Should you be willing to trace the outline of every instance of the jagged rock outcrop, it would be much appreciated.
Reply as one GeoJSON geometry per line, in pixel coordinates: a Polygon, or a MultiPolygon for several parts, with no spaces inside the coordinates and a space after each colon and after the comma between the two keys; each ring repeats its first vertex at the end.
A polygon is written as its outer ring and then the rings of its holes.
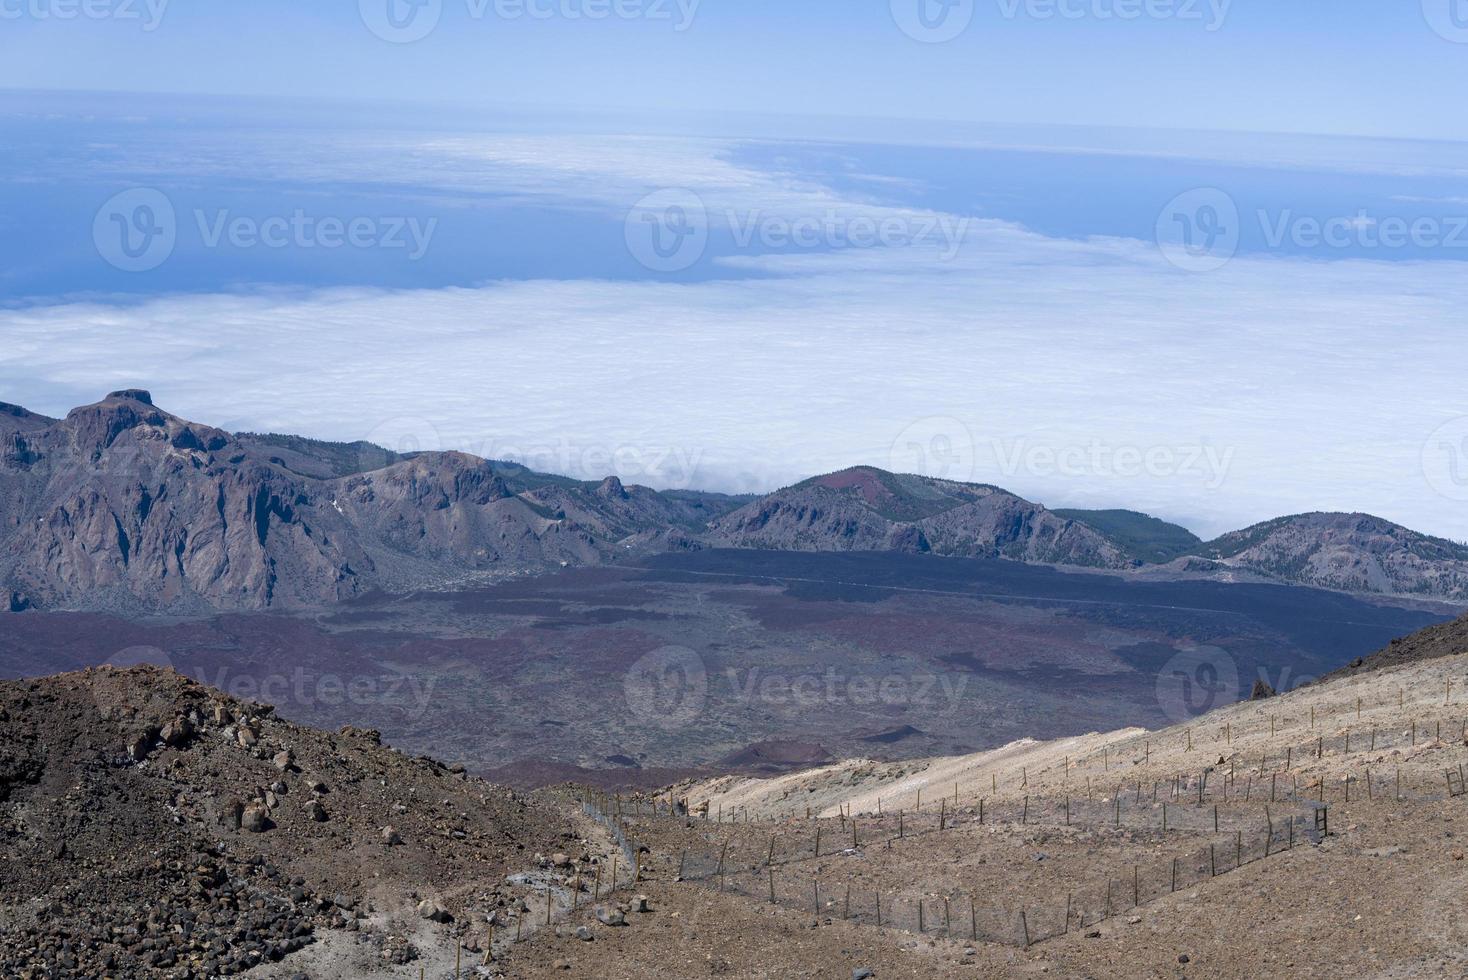
{"type": "Polygon", "coordinates": [[[610,556],[682,545],[700,505],[611,480],[598,485],[548,477],[545,486],[526,488],[536,475],[516,470],[520,488],[510,487],[493,463],[460,453],[385,454],[379,469],[356,473],[353,464],[377,454],[308,440],[235,435],[172,415],[154,405],[149,392],[120,390],[57,421],[11,405],[0,406],[0,594],[8,611],[67,608],[161,611],[311,607],[346,599],[377,587],[411,588],[486,569],[511,574],[599,562],[610,556]]]}
{"type": "Polygon", "coordinates": [[[339,519],[320,512],[317,496],[306,482],[234,448],[227,432],[185,421],[155,408],[146,392],[122,391],[70,413],[65,419],[10,430],[9,445],[26,444],[23,462],[10,453],[0,464],[1,518],[0,566],[9,589],[30,607],[48,608],[86,601],[162,609],[199,604],[220,608],[253,608],[334,601],[355,594],[371,565],[339,519]]]}

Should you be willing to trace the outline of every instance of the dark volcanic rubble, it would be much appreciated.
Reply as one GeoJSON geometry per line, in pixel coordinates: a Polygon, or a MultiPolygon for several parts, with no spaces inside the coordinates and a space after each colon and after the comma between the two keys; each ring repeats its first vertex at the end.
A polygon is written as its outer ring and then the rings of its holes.
{"type": "Polygon", "coordinates": [[[404,961],[414,955],[408,943],[376,932],[365,916],[374,910],[407,906],[430,894],[453,929],[470,936],[473,923],[512,901],[505,878],[530,864],[530,855],[562,846],[570,830],[560,817],[507,791],[426,759],[408,757],[382,746],[375,732],[347,729],[332,735],[287,723],[262,706],[234,700],[169,671],[142,666],[127,670],[104,668],[39,680],[0,683],[0,977],[203,977],[233,975],[263,962],[280,960],[316,941],[324,930],[347,930],[380,947],[382,959],[404,961]]]}

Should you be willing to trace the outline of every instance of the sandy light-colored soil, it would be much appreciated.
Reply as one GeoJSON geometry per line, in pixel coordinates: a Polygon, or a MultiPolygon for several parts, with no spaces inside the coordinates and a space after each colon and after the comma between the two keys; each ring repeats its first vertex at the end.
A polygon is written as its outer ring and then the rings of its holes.
{"type": "Polygon", "coordinates": [[[587,911],[507,952],[493,968],[503,976],[694,977],[934,977],[1467,977],[1468,796],[1454,796],[1459,765],[1468,765],[1468,656],[1462,655],[1363,675],[1221,710],[1163,732],[1129,730],[1045,743],[1022,742],[990,754],[887,765],[857,760],[772,779],[719,779],[669,788],[659,799],[688,799],[696,813],[686,817],[623,800],[620,804],[633,837],[648,847],[642,884],[651,912],[627,912],[628,926],[604,927],[587,911]],[[999,935],[1024,910],[1033,941],[999,935]],[[876,926],[867,892],[885,894],[884,925],[876,926]],[[849,813],[868,836],[852,848],[849,813]],[[1227,842],[1247,840],[1239,867],[1227,842]],[[1329,834],[1317,835],[1316,812],[1324,809],[1329,834]],[[823,827],[822,855],[812,848],[815,826],[823,827]],[[714,819],[702,820],[695,809],[707,799],[714,819]],[[1160,829],[1162,804],[1168,803],[1169,828],[1160,829]],[[904,834],[896,836],[895,811],[901,809],[904,834]],[[1133,880],[1140,881],[1140,904],[1133,908],[1133,880]],[[913,911],[923,902],[922,933],[913,911]],[[770,901],[772,849],[775,902],[770,901]]]}

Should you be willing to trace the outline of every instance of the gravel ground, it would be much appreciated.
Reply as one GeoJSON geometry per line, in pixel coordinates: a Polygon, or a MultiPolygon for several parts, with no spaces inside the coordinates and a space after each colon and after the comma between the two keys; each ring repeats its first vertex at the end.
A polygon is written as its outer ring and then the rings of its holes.
{"type": "MultiPolygon", "coordinates": [[[[856,761],[768,780],[726,779],[675,787],[665,798],[707,799],[742,819],[739,825],[634,819],[652,851],[648,865],[657,880],[644,885],[654,910],[613,929],[584,918],[591,940],[546,932],[495,967],[505,976],[728,977],[900,977],[1425,977],[1468,976],[1468,860],[1468,796],[1448,798],[1445,772],[1468,762],[1461,726],[1468,717],[1468,655],[1380,670],[1258,702],[1236,705],[1162,732],[1125,731],[1046,743],[1027,742],[978,756],[903,763],[901,775],[880,764],[856,761]],[[933,806],[957,784],[962,807],[983,796],[991,807],[1083,793],[1088,776],[1098,799],[1129,798],[1141,813],[1155,782],[1164,800],[1179,792],[1172,812],[1211,816],[1212,804],[1240,816],[1314,811],[1266,796],[1271,775],[1282,798],[1300,781],[1302,797],[1326,796],[1331,833],[1220,875],[1187,875],[1176,892],[1160,883],[1154,900],[1030,946],[966,941],[843,919],[838,888],[824,893],[820,916],[782,889],[774,906],[749,883],[744,894],[671,879],[682,848],[730,839],[741,861],[762,862],[759,841],[780,828],[811,827],[803,816],[806,799],[816,813],[871,812],[924,786],[933,806]],[[1202,807],[1195,802],[1199,778],[1211,766],[1202,807]],[[745,810],[769,822],[743,824],[745,810]],[[1394,799],[1399,769],[1403,798],[1394,799]]],[[[801,873],[884,883],[895,890],[935,896],[952,884],[970,882],[980,907],[1007,908],[1093,886],[1099,876],[1124,881],[1131,867],[1151,861],[1166,867],[1176,846],[1209,841],[1208,828],[1172,832],[1164,845],[1146,831],[1013,827],[955,830],[800,864],[801,873]]]]}

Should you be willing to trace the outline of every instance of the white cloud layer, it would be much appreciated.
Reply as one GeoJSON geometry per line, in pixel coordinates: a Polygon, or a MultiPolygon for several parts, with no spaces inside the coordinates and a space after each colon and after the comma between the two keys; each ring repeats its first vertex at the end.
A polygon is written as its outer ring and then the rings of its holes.
{"type": "MultiPolygon", "coordinates": [[[[1000,484],[1053,506],[1128,506],[1178,520],[1207,535],[1279,514],[1318,509],[1370,511],[1432,533],[1468,539],[1467,491],[1441,454],[1459,438],[1451,421],[1465,414],[1463,315],[1468,287],[1462,264],[1239,258],[1213,274],[1183,274],[1136,240],[1053,240],[1002,222],[973,222],[953,261],[929,247],[879,248],[727,260],[771,277],[698,283],[529,281],[435,290],[164,296],[135,305],[71,304],[0,311],[0,398],[54,414],[118,386],[150,386],[162,408],[225,427],[464,449],[593,478],[610,471],[652,485],[755,491],[859,462],[1000,484]]],[[[449,183],[619,207],[656,185],[692,186],[717,210],[758,206],[782,215],[816,214],[837,205],[880,218],[914,214],[840,199],[819,185],[733,166],[720,143],[537,137],[514,141],[438,140],[415,149],[449,183]]]]}

